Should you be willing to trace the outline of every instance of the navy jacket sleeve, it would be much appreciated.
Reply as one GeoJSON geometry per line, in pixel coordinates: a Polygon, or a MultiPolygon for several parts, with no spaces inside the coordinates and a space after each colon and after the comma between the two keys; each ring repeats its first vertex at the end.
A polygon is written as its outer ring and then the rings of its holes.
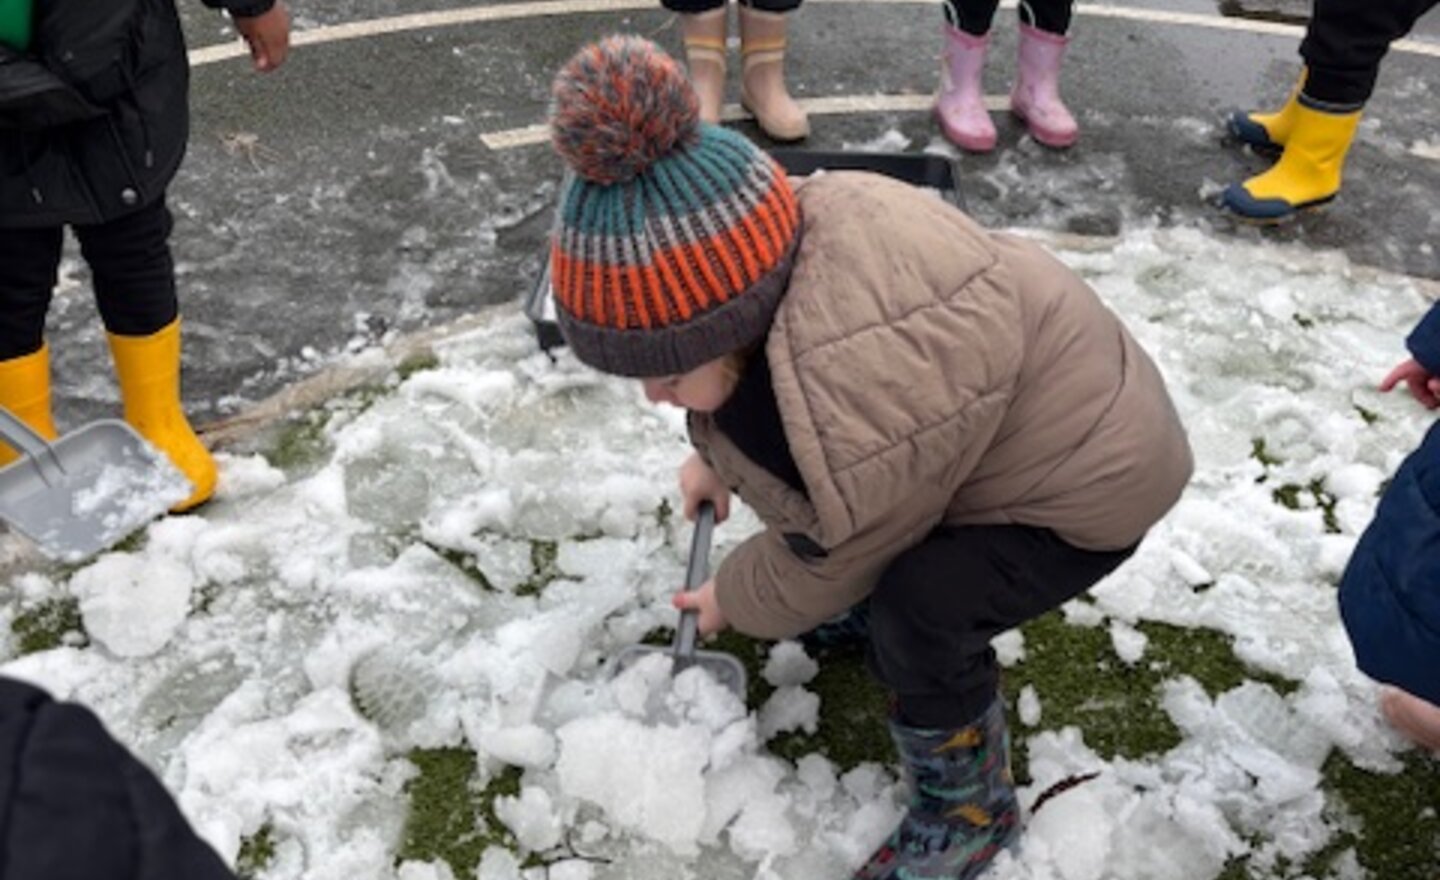
{"type": "Polygon", "coordinates": [[[203,0],[205,5],[216,9],[224,9],[230,13],[232,17],[243,18],[255,17],[269,11],[275,4],[276,0],[203,0]]]}
{"type": "Polygon", "coordinates": [[[1440,375],[1440,302],[1433,306],[1412,331],[1406,340],[1407,347],[1413,357],[1433,375],[1440,375]]]}
{"type": "Polygon", "coordinates": [[[0,880],[173,880],[235,880],[216,853],[195,835],[166,790],[148,769],[110,737],[94,714],[79,705],[55,702],[40,689],[0,677],[0,880]]]}

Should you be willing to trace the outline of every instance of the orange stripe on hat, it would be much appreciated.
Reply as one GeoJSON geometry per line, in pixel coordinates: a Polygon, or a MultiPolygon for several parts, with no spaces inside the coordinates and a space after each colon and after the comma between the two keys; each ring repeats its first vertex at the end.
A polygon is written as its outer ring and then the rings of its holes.
{"type": "Polygon", "coordinates": [[[657,252],[654,256],[654,267],[660,279],[661,284],[669,291],[672,298],[687,320],[693,314],[695,306],[703,310],[708,304],[708,300],[698,303],[688,294],[693,287],[684,287],[670,264],[674,258],[672,254],[657,252]]]}
{"type": "Polygon", "coordinates": [[[604,289],[603,283],[604,279],[602,263],[591,264],[590,310],[587,316],[592,322],[603,324],[603,309],[601,299],[604,289]]]}
{"type": "Polygon", "coordinates": [[[663,283],[656,266],[652,264],[644,267],[643,271],[645,282],[657,297],[668,296],[674,311],[678,313],[680,324],[689,321],[694,313],[690,300],[679,292],[676,287],[663,283]]]}
{"type": "Polygon", "coordinates": [[[572,314],[583,315],[585,311],[583,297],[585,290],[584,283],[584,265],[582,260],[573,254],[569,257],[571,277],[570,287],[573,292],[571,299],[571,308],[572,314]]]}
{"type": "Polygon", "coordinates": [[[678,249],[683,256],[697,271],[704,284],[700,289],[705,290],[711,300],[723,303],[730,299],[730,292],[715,271],[706,248],[706,240],[695,244],[683,245],[678,249]]]}
{"type": "Polygon", "coordinates": [[[569,299],[571,288],[565,283],[566,257],[563,251],[557,246],[552,246],[550,254],[550,272],[552,281],[551,285],[558,301],[567,311],[574,311],[570,308],[569,299]]]}
{"type": "Polygon", "coordinates": [[[771,250],[756,224],[754,216],[748,212],[741,220],[742,227],[749,236],[751,244],[741,252],[746,259],[746,265],[749,275],[746,285],[756,283],[766,269],[773,265],[774,259],[771,250]]]}
{"type": "Polygon", "coordinates": [[[684,295],[697,303],[700,308],[708,308],[714,299],[697,276],[689,255],[680,248],[663,249],[658,255],[675,264],[680,276],[680,284],[675,287],[676,296],[684,295]]]}
{"type": "Polygon", "coordinates": [[[757,207],[756,213],[759,223],[763,225],[770,254],[767,258],[769,265],[773,265],[784,251],[783,244],[786,240],[781,231],[775,213],[775,209],[771,199],[767,196],[757,207]]]}

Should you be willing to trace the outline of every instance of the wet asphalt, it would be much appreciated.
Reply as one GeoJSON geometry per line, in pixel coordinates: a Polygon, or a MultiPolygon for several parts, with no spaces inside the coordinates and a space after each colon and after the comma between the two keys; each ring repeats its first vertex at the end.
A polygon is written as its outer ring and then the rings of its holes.
{"type": "MultiPolygon", "coordinates": [[[[197,424],[223,419],[327,366],[338,353],[448,322],[487,306],[519,301],[538,275],[561,163],[545,144],[492,148],[485,138],[544,122],[552,72],[583,42],[614,30],[645,33],[677,52],[680,42],[672,17],[660,8],[572,10],[543,3],[526,7],[551,13],[368,34],[392,16],[504,6],[431,0],[296,0],[296,32],[311,37],[275,75],[256,76],[243,58],[198,64],[192,71],[192,135],[189,155],[170,192],[185,335],[185,400],[197,424]],[[354,39],[334,40],[336,26],[369,22],[354,39]]],[[[1222,186],[1263,170],[1267,161],[1227,142],[1222,121],[1231,108],[1279,106],[1299,70],[1296,31],[1270,32],[1269,23],[1303,17],[1306,7],[1291,0],[1226,0],[1224,7],[1256,18],[1224,18],[1214,2],[1129,0],[1104,7],[1079,5],[1063,77],[1064,94],[1083,126],[1080,144],[1060,153],[1037,146],[1010,117],[997,114],[1001,144],[992,155],[959,157],[961,195],[968,211],[986,224],[1109,236],[1143,224],[1198,226],[1237,240],[1343,250],[1355,263],[1440,280],[1435,243],[1440,227],[1440,10],[1431,12],[1410,37],[1422,49],[1389,54],[1348,163],[1344,189],[1333,205],[1274,230],[1236,223],[1214,207],[1222,186]],[[1200,25],[1151,13],[1201,16],[1200,25]]],[[[789,80],[797,98],[881,95],[922,101],[936,87],[941,17],[938,3],[810,1],[797,15],[790,35],[789,80]]],[[[116,413],[116,395],[84,268],[72,252],[66,279],[49,320],[61,427],[116,413]]],[[[941,143],[932,117],[920,108],[815,116],[808,148],[920,151],[941,143]]],[[[1014,11],[1001,9],[986,78],[987,95],[1006,95],[1014,65],[1014,11]]],[[[192,50],[232,40],[226,21],[190,0],[180,0],[192,50]]],[[[764,143],[753,123],[734,125],[764,143]]],[[[738,61],[732,64],[732,96],[738,91],[738,61]]]]}

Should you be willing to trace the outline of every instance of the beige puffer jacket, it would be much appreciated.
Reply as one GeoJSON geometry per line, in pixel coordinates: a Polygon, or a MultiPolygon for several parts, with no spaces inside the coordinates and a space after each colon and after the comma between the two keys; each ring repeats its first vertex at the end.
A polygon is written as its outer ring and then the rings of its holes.
{"type": "Polygon", "coordinates": [[[691,413],[691,441],[723,480],[734,488],[769,527],[730,552],[716,572],[717,602],[732,627],[757,637],[790,638],[845,610],[870,592],[888,563],[940,525],[1022,524],[1049,528],[1076,547],[1106,551],[1132,546],[1176,502],[1194,467],[1186,436],[1156,367],[1117,318],[1081,279],[1038,246],[1015,237],[988,232],[934,195],[876,175],[832,171],[799,187],[805,230],[789,286],[764,346],[787,440],[808,491],[809,499],[745,457],[707,414],[691,413]]]}

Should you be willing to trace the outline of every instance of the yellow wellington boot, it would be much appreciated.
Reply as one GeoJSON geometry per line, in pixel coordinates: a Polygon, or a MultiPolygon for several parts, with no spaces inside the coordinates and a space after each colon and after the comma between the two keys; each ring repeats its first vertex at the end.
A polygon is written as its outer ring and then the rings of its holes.
{"type": "MultiPolygon", "coordinates": [[[[43,345],[39,350],[31,354],[7,360],[0,361],[0,404],[38,433],[50,441],[58,436],[52,419],[48,347],[43,345]]],[[[7,445],[0,443],[0,466],[6,465],[18,458],[18,453],[7,445]]]]}
{"type": "Polygon", "coordinates": [[[1228,126],[1232,135],[1258,152],[1277,155],[1285,146],[1293,129],[1300,95],[1308,75],[1308,69],[1302,69],[1299,79],[1281,109],[1272,113],[1234,111],[1229,119],[1228,126]]]}
{"type": "Polygon", "coordinates": [[[742,5],[739,9],[743,64],[742,83],[742,105],[754,116],[761,129],[774,140],[784,142],[800,140],[809,136],[810,128],[807,114],[790,95],[784,81],[784,60],[786,44],[787,14],[761,11],[742,5]]]}
{"type": "Polygon", "coordinates": [[[123,402],[125,420],[152,444],[166,453],[172,462],[193,483],[192,495],[171,509],[174,513],[189,510],[208,500],[213,494],[217,479],[217,464],[194,432],[180,405],[180,323],[178,319],[152,335],[138,337],[108,334],[123,402]]]}
{"type": "Polygon", "coordinates": [[[681,14],[680,19],[690,77],[699,99],[701,121],[719,124],[726,83],[726,46],[728,25],[726,5],[719,8],[700,13],[681,14]]]}
{"type": "Polygon", "coordinates": [[[1303,209],[1320,205],[1332,199],[1340,190],[1343,165],[1359,124],[1361,111],[1357,109],[1337,113],[1309,106],[1303,96],[1295,105],[1293,126],[1281,157],[1269,171],[1227,188],[1222,199],[1226,207],[1243,218],[1268,223],[1283,220],[1303,209]]]}

